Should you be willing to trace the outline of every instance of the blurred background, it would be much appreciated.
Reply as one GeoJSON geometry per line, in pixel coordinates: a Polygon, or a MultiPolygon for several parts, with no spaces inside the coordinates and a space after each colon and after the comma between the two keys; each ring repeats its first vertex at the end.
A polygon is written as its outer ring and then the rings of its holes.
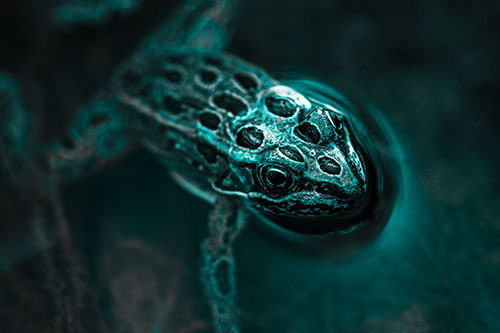
{"type": "MultiPolygon", "coordinates": [[[[359,96],[377,105],[394,130],[404,169],[401,198],[387,227],[377,239],[348,257],[327,252],[313,255],[283,244],[259,229],[254,218],[236,244],[239,297],[244,332],[427,332],[436,331],[465,332],[500,331],[500,154],[500,3],[496,1],[467,2],[438,0],[409,1],[243,0],[242,14],[228,51],[277,74],[298,73],[324,81],[342,92],[359,96]]],[[[47,222],[45,244],[35,241],[30,203],[13,193],[5,181],[0,179],[0,332],[64,332],[61,314],[74,312],[74,330],[112,332],[210,332],[210,314],[198,277],[200,245],[207,232],[209,205],[181,190],[152,156],[137,150],[87,178],[64,186],[60,191],[71,243],[59,242],[60,224],[47,222]],[[72,248],[71,261],[66,257],[68,245],[72,248]]],[[[41,140],[48,140],[70,122],[77,108],[101,89],[119,63],[170,14],[180,1],[145,0],[134,12],[108,13],[104,22],[57,26],[50,20],[56,1],[19,0],[0,3],[0,68],[22,81],[30,108],[38,121],[41,140]]]]}

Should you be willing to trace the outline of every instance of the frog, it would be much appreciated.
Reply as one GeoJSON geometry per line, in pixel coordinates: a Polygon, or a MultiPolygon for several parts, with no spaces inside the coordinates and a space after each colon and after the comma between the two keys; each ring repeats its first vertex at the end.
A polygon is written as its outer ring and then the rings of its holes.
{"type": "Polygon", "coordinates": [[[234,242],[247,223],[250,214],[279,232],[306,237],[321,238],[352,233],[365,227],[367,210],[373,209],[374,188],[379,186],[371,157],[363,147],[356,130],[357,123],[343,103],[328,103],[275,78],[259,67],[224,51],[234,28],[239,2],[235,0],[186,0],[162,26],[142,43],[134,54],[119,66],[104,89],[77,111],[75,121],[56,139],[46,146],[39,146],[27,137],[29,118],[15,80],[4,73],[0,78],[2,126],[2,153],[3,166],[19,184],[31,183],[36,189],[28,191],[51,195],[60,183],[74,180],[89,174],[137,147],[155,154],[177,183],[183,188],[214,205],[208,220],[208,236],[201,245],[201,263],[200,276],[211,311],[215,332],[239,332],[241,327],[237,298],[237,265],[233,251],[234,242]],[[24,172],[27,176],[15,176],[24,172]]]}

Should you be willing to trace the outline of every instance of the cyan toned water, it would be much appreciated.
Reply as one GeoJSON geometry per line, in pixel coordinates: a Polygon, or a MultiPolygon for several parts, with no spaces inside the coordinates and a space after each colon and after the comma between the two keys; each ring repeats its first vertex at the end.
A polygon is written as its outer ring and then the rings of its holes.
{"type": "MultiPolygon", "coordinates": [[[[244,2],[243,13],[229,51],[276,73],[299,73],[322,80],[343,92],[376,105],[394,133],[391,147],[400,163],[395,208],[384,229],[376,237],[360,246],[337,249],[305,246],[264,227],[258,219],[252,219],[236,243],[237,273],[243,332],[420,331],[497,331],[500,314],[500,247],[498,127],[498,30],[499,9],[495,2],[476,4],[415,1],[401,3],[364,1],[355,5],[348,1],[261,1],[244,2]]],[[[200,244],[205,237],[209,205],[180,189],[152,156],[136,152],[103,169],[94,176],[65,187],[61,193],[74,244],[94,299],[88,301],[85,324],[103,331],[170,332],[179,330],[210,331],[211,317],[199,282],[200,244]]],[[[82,103],[103,84],[119,60],[153,28],[137,17],[117,19],[103,28],[83,28],[75,35],[45,28],[29,0],[25,6],[1,5],[10,18],[3,21],[1,35],[8,45],[0,57],[5,68],[32,77],[39,89],[32,102],[39,106],[47,134],[61,127],[71,118],[69,110],[82,103]],[[27,55],[38,51],[34,61],[27,55]]],[[[23,222],[25,208],[2,186],[1,295],[0,327],[8,327],[7,331],[42,331],[52,314],[52,301],[43,286],[44,277],[40,270],[44,245],[30,243],[30,232],[23,222]]],[[[172,5],[165,5],[165,12],[144,11],[153,22],[159,22],[172,5]]]]}

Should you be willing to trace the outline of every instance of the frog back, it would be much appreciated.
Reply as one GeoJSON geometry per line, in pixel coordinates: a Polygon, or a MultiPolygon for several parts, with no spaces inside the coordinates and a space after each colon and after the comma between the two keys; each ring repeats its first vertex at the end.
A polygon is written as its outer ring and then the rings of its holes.
{"type": "Polygon", "coordinates": [[[233,125],[239,117],[243,116],[257,103],[257,93],[275,84],[274,80],[261,69],[233,56],[217,52],[188,48],[176,47],[156,58],[144,59],[119,71],[112,87],[113,92],[119,97],[120,103],[127,108],[128,127],[140,143],[159,156],[162,161],[170,170],[206,190],[210,190],[215,182],[222,182],[230,171],[228,160],[229,150],[234,139],[233,125]]]}

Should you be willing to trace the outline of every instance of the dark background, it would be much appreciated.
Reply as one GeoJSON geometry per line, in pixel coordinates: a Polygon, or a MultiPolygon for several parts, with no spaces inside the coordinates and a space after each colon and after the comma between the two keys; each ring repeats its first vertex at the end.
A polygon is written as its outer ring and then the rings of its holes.
{"type": "MultiPolygon", "coordinates": [[[[500,153],[499,145],[500,108],[500,4],[496,1],[467,2],[449,1],[326,1],[244,0],[242,13],[228,51],[277,74],[300,73],[317,78],[342,91],[364,97],[380,108],[396,133],[405,171],[402,198],[385,234],[355,255],[344,258],[328,253],[315,257],[280,245],[254,227],[255,219],[237,242],[239,301],[242,311],[243,331],[329,332],[386,331],[499,331],[500,305],[500,153]]],[[[138,150],[88,178],[63,187],[62,196],[73,244],[89,295],[81,326],[86,330],[137,332],[193,332],[210,330],[210,314],[198,280],[199,246],[206,234],[206,219],[210,206],[180,189],[152,156],[138,150]]],[[[0,3],[0,67],[22,80],[32,112],[39,118],[41,139],[49,139],[69,122],[77,108],[101,88],[116,67],[178,4],[149,0],[136,14],[112,16],[106,23],[65,28],[53,26],[47,18],[54,2],[24,1],[0,3]]],[[[41,264],[49,250],[32,245],[26,214],[21,214],[27,205],[4,189],[2,194],[1,275],[0,331],[53,331],[54,301],[44,284],[46,272],[41,264]]]]}

